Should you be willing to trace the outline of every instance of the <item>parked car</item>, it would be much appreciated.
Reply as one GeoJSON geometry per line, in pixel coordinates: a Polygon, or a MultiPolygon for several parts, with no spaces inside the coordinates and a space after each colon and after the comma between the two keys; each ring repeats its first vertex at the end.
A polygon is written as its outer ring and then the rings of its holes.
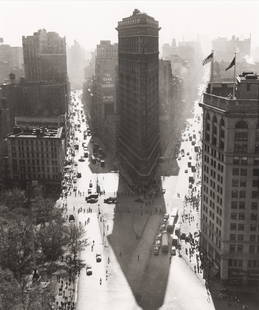
{"type": "Polygon", "coordinates": [[[155,239],[155,245],[160,247],[161,245],[161,239],[157,239],[156,241],[155,239]]]}
{"type": "Polygon", "coordinates": [[[96,254],[96,262],[98,262],[98,263],[102,261],[101,255],[100,254],[96,254]]]}
{"type": "Polygon", "coordinates": [[[163,218],[167,220],[169,219],[169,214],[164,214],[164,217],[163,218]]]}
{"type": "Polygon", "coordinates": [[[174,246],[173,245],[171,249],[171,253],[174,257],[176,254],[176,247],[174,246]]]}
{"type": "Polygon", "coordinates": [[[90,276],[90,274],[91,276],[93,272],[92,271],[92,267],[91,266],[87,266],[86,269],[86,275],[90,276]]]}
{"type": "Polygon", "coordinates": [[[70,214],[69,217],[69,222],[74,221],[75,221],[75,219],[74,215],[70,214]]]}
{"type": "Polygon", "coordinates": [[[117,202],[117,198],[115,197],[111,197],[104,199],[104,203],[110,204],[115,203],[117,202]]]}
{"type": "Polygon", "coordinates": [[[159,246],[155,245],[153,248],[153,254],[155,255],[159,255],[159,248],[160,250],[159,246]]]}

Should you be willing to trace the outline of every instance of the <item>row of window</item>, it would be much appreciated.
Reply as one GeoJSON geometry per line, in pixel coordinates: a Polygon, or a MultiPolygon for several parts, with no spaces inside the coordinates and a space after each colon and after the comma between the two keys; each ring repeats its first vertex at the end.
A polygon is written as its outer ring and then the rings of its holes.
{"type": "MultiPolygon", "coordinates": [[[[230,230],[233,231],[244,231],[245,229],[245,224],[241,223],[235,223],[231,222],[230,225],[230,230]]],[[[250,227],[250,231],[255,231],[259,230],[259,225],[255,224],[250,224],[249,227],[250,225],[249,229],[250,227]]]]}
{"type": "MultiPolygon", "coordinates": [[[[245,201],[237,201],[233,200],[232,202],[231,200],[231,208],[233,209],[237,209],[237,208],[241,209],[245,209],[245,201]]],[[[257,201],[253,201],[250,206],[252,210],[256,210],[258,209],[258,205],[257,201]]]]}
{"type": "MultiPolygon", "coordinates": [[[[230,236],[230,241],[238,241],[236,242],[241,241],[239,242],[244,241],[244,235],[242,234],[235,234],[231,233],[230,236]]],[[[251,242],[255,242],[259,243],[259,235],[257,235],[251,234],[249,237],[249,241],[251,242]]]]}
{"type": "MultiPolygon", "coordinates": [[[[229,252],[232,253],[243,253],[244,249],[244,245],[242,244],[230,244],[229,247],[229,252]]],[[[249,254],[252,254],[259,253],[259,245],[257,246],[253,245],[249,245],[249,254]]]]}

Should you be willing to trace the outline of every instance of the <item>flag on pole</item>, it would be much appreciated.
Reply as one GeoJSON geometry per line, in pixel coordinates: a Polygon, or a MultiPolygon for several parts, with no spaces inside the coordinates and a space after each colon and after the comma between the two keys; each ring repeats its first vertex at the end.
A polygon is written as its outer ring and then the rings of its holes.
{"type": "Polygon", "coordinates": [[[224,70],[226,71],[233,67],[236,63],[236,57],[235,55],[233,59],[227,68],[224,70]]]}
{"type": "Polygon", "coordinates": [[[203,66],[212,61],[213,57],[213,52],[207,56],[203,61],[202,64],[203,66]]]}

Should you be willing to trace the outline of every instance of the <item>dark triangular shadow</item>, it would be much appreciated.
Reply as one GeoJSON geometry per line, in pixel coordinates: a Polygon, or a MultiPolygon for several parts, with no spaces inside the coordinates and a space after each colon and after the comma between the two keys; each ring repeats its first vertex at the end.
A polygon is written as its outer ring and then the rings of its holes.
{"type": "Polygon", "coordinates": [[[115,208],[113,232],[108,237],[109,242],[133,293],[138,304],[142,309],[149,310],[154,310],[162,306],[167,285],[170,262],[169,254],[160,253],[157,257],[153,253],[152,248],[156,235],[158,234],[165,210],[165,205],[163,196],[161,195],[149,200],[139,196],[129,194],[124,182],[120,178],[118,190],[118,201],[115,208]]]}

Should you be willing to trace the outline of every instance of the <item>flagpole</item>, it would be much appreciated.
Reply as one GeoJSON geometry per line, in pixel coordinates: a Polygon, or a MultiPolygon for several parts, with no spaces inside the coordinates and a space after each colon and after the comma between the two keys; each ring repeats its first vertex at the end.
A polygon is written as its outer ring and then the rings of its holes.
{"type": "Polygon", "coordinates": [[[210,80],[210,92],[212,95],[212,88],[213,90],[212,84],[214,77],[214,71],[213,73],[214,69],[214,50],[212,50],[212,56],[211,65],[210,80]]]}
{"type": "Polygon", "coordinates": [[[236,56],[237,52],[235,52],[235,56],[233,57],[235,57],[235,61],[233,75],[233,83],[234,81],[233,86],[233,100],[235,97],[235,91],[236,77],[236,62],[237,64],[236,56]]]}

